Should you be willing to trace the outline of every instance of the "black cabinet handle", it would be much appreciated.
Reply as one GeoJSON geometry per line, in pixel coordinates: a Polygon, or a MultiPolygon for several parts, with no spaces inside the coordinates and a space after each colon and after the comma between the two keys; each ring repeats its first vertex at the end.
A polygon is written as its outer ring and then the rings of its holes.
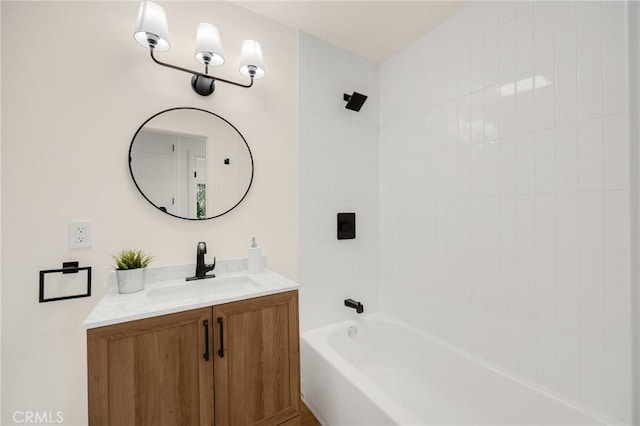
{"type": "Polygon", "coordinates": [[[220,340],[218,354],[220,358],[224,358],[224,333],[223,318],[218,316],[217,320],[219,327],[220,336],[220,340]]]}
{"type": "Polygon", "coordinates": [[[203,355],[203,357],[206,361],[210,361],[209,338],[209,322],[206,318],[203,322],[205,339],[205,351],[203,355]]]}

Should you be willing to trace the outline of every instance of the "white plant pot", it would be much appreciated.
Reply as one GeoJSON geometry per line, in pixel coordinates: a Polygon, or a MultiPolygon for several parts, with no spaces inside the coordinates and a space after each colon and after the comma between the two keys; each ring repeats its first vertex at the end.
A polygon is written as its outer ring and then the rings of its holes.
{"type": "Polygon", "coordinates": [[[144,289],[145,278],[146,274],[146,268],[136,268],[138,269],[120,270],[116,270],[118,285],[119,292],[124,294],[128,293],[132,293],[140,291],[144,289]]]}

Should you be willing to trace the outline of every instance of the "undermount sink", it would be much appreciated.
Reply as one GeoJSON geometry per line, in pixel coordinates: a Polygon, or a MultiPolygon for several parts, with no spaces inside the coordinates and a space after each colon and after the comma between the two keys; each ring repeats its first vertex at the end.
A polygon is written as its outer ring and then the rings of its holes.
{"type": "Polygon", "coordinates": [[[149,290],[146,296],[148,300],[155,303],[164,301],[169,302],[178,299],[186,299],[197,298],[213,294],[236,293],[251,290],[260,286],[246,275],[226,278],[213,278],[196,281],[185,282],[184,280],[173,285],[149,290]]]}

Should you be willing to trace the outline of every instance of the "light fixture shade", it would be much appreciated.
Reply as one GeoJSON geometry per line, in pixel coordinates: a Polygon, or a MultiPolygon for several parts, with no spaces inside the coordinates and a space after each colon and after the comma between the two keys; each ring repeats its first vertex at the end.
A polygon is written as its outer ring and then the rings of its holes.
{"type": "Polygon", "coordinates": [[[255,70],[255,74],[253,77],[257,79],[265,77],[264,63],[262,51],[260,44],[256,41],[252,40],[244,40],[241,53],[240,70],[239,69],[240,74],[246,77],[251,77],[250,70],[255,70]]]}
{"type": "Polygon", "coordinates": [[[170,47],[168,28],[166,14],[163,8],[154,2],[148,1],[143,1],[140,6],[136,25],[134,33],[134,37],[138,43],[145,47],[150,47],[148,40],[150,37],[156,40],[157,43],[154,50],[160,52],[168,51],[170,47]]]}
{"type": "Polygon", "coordinates": [[[195,59],[202,64],[206,63],[205,58],[209,57],[209,65],[214,66],[221,66],[225,61],[220,36],[218,30],[214,25],[207,23],[199,23],[197,30],[195,54],[195,59]]]}

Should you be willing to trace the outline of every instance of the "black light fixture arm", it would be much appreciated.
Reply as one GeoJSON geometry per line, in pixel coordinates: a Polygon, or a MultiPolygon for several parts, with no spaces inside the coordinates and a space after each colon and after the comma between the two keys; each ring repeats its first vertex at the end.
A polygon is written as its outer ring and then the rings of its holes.
{"type": "Polygon", "coordinates": [[[219,81],[237,86],[239,87],[248,88],[252,87],[254,80],[252,75],[250,84],[244,84],[235,82],[207,74],[208,70],[208,65],[205,65],[205,73],[191,70],[163,62],[157,59],[154,54],[154,50],[153,46],[150,46],[150,54],[152,59],[156,64],[176,70],[191,74],[193,75],[192,80],[192,86],[196,92],[204,96],[210,95],[214,90],[214,81],[219,81]],[[199,77],[210,83],[210,89],[202,91],[195,85],[201,85],[198,82],[199,77]]]}

